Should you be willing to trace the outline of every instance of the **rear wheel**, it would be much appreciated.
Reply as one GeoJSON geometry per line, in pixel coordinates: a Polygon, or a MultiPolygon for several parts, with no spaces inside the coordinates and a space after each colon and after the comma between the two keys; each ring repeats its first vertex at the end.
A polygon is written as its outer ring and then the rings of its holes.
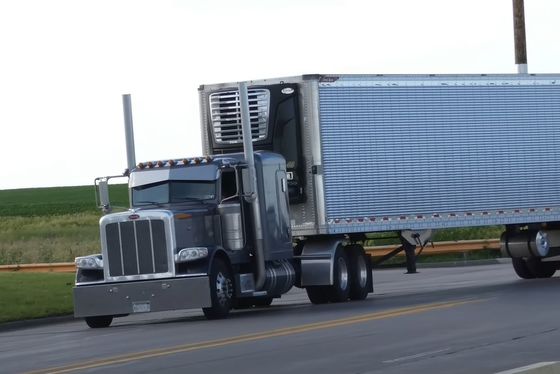
{"type": "Polygon", "coordinates": [[[520,278],[525,279],[533,279],[536,277],[529,269],[525,260],[526,259],[520,258],[512,258],[512,264],[515,272],[520,278]]]}
{"type": "Polygon", "coordinates": [[[211,307],[203,308],[204,315],[209,319],[216,319],[225,318],[228,314],[233,304],[234,286],[232,273],[225,261],[220,258],[215,258],[212,264],[210,274],[210,279],[211,307]]]}
{"type": "Polygon", "coordinates": [[[343,302],[348,300],[350,289],[349,266],[348,258],[342,246],[339,246],[335,252],[333,272],[333,285],[328,287],[329,301],[334,302],[343,302]]]}
{"type": "Polygon", "coordinates": [[[515,271],[518,276],[523,279],[545,278],[549,278],[553,276],[556,271],[556,264],[548,262],[544,262],[539,258],[524,259],[522,258],[512,258],[512,264],[515,271]]]}
{"type": "Polygon", "coordinates": [[[90,317],[85,317],[85,321],[87,325],[91,328],[104,328],[109,327],[112,322],[113,318],[113,316],[94,316],[90,317]]]}
{"type": "Polygon", "coordinates": [[[350,284],[349,298],[352,300],[364,300],[368,295],[370,288],[372,279],[371,270],[367,262],[369,259],[366,255],[362,246],[360,245],[353,245],[348,248],[350,284]]]}
{"type": "Polygon", "coordinates": [[[553,276],[556,271],[556,267],[554,263],[548,262],[544,262],[539,258],[535,258],[527,260],[527,264],[528,268],[533,275],[537,278],[549,278],[553,276]]]}
{"type": "Polygon", "coordinates": [[[329,300],[329,290],[330,286],[309,286],[305,288],[309,299],[313,304],[324,304],[328,302],[329,300]]]}

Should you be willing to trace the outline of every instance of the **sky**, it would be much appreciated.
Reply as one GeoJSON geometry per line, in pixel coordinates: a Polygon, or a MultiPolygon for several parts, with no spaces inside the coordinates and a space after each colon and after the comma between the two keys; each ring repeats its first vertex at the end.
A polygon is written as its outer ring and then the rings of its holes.
{"type": "MultiPolygon", "coordinates": [[[[137,161],[177,158],[201,155],[201,144],[198,95],[198,85],[307,74],[340,74],[351,73],[396,74],[515,73],[513,38],[512,0],[277,0],[157,0],[152,1],[132,0],[0,0],[0,189],[82,185],[92,184],[95,177],[121,174],[127,166],[121,94],[131,94],[137,161]]],[[[525,0],[529,73],[560,73],[560,0],[525,0]]]]}

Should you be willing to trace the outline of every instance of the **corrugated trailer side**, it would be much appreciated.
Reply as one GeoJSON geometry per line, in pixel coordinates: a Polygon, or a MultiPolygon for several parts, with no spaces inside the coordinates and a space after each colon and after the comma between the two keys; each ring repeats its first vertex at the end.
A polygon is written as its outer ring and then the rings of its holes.
{"type": "Polygon", "coordinates": [[[378,231],[560,221],[560,99],[560,75],[531,75],[389,76],[344,75],[318,77],[319,115],[325,214],[328,234],[378,231]]]}

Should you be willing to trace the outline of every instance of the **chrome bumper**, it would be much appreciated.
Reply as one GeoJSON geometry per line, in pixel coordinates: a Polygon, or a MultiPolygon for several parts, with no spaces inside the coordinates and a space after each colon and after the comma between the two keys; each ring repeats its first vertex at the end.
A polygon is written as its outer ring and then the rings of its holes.
{"type": "Polygon", "coordinates": [[[74,302],[74,317],[80,317],[129,314],[143,312],[151,312],[206,307],[211,306],[209,278],[205,276],[196,276],[198,277],[142,281],[77,286],[73,288],[74,302]]]}

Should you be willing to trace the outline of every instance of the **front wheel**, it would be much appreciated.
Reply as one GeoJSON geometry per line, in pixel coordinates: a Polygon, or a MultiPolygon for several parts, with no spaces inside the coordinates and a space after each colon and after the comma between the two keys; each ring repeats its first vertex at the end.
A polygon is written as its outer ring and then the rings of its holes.
{"type": "Polygon", "coordinates": [[[210,275],[210,289],[212,306],[203,309],[204,315],[209,319],[216,319],[225,318],[228,314],[233,305],[234,285],[232,273],[225,261],[220,258],[215,258],[212,264],[210,275]]]}
{"type": "Polygon", "coordinates": [[[90,317],[85,317],[85,321],[87,325],[91,328],[104,328],[109,327],[112,322],[113,318],[113,316],[94,316],[90,317]]]}

